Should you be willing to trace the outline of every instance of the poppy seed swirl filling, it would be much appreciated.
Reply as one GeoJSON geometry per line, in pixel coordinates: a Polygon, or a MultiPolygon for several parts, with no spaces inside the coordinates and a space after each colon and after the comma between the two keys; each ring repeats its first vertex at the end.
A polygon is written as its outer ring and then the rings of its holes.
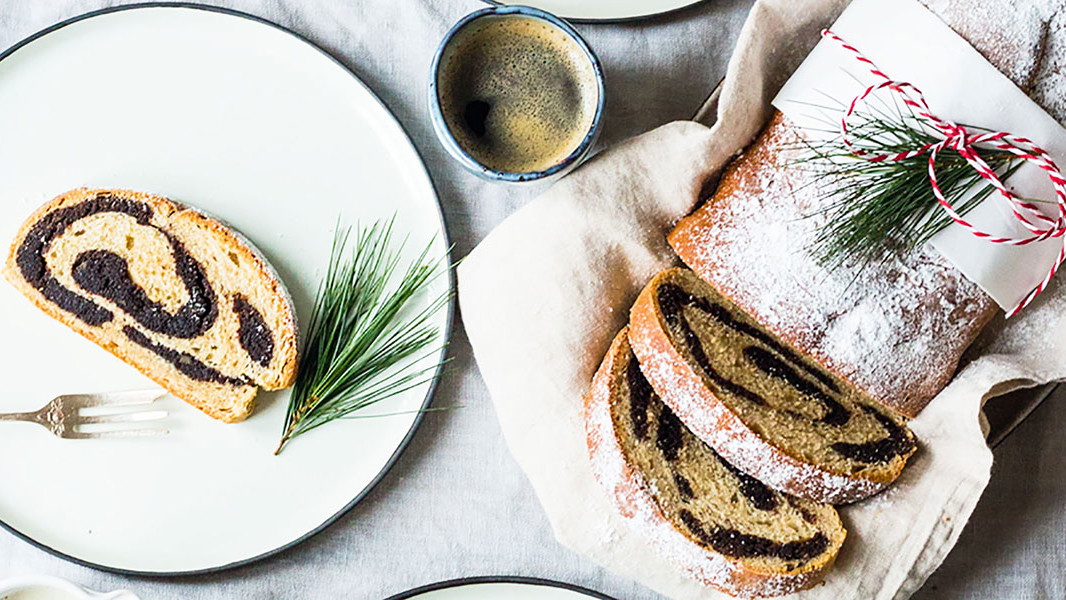
{"type": "Polygon", "coordinates": [[[233,310],[237,314],[239,321],[238,339],[242,347],[254,361],[265,367],[269,365],[273,357],[274,349],[274,340],[262,315],[248,301],[244,296],[238,294],[233,297],[233,310]]]}
{"type": "Polygon", "coordinates": [[[645,476],[658,506],[679,530],[686,531],[694,542],[717,553],[735,558],[789,561],[789,569],[796,569],[827,551],[831,541],[815,524],[813,516],[821,511],[833,511],[830,506],[785,495],[772,489],[736,468],[696,437],[655,393],[641,371],[635,358],[631,357],[623,375],[628,394],[623,394],[622,406],[612,407],[613,419],[625,421],[618,428],[628,460],[638,465],[645,476]],[[787,526],[774,531],[765,524],[787,522],[787,526]]]}
{"type": "Polygon", "coordinates": [[[200,336],[211,327],[217,317],[216,298],[199,264],[190,257],[182,244],[168,235],[178,274],[184,283],[190,299],[174,314],[169,313],[162,305],[151,300],[145,292],[132,279],[126,259],[112,252],[104,250],[87,250],[78,255],[73,264],[72,276],[82,290],[111,301],[146,329],[153,332],[181,339],[188,339],[200,336]]]}
{"type": "Polygon", "coordinates": [[[667,283],[659,287],[657,299],[668,327],[684,351],[689,354],[712,391],[749,426],[766,433],[770,442],[775,442],[774,432],[785,431],[794,436],[797,430],[809,435],[808,452],[822,454],[816,457],[838,464],[843,472],[857,472],[868,466],[887,464],[912,452],[916,446],[912,434],[885,410],[868,401],[824,370],[740,316],[739,309],[690,293],[678,285],[667,283]]]}
{"type": "MultiPolygon", "coordinates": [[[[41,293],[45,299],[90,326],[100,326],[115,320],[114,312],[92,300],[93,296],[108,300],[135,322],[139,327],[125,326],[121,329],[127,338],[157,355],[193,380],[240,385],[248,383],[242,379],[229,377],[193,357],[149,338],[144,331],[175,339],[194,340],[210,330],[219,317],[219,301],[202,266],[175,236],[151,223],[154,210],[146,203],[102,193],[88,200],[44,214],[31,228],[16,251],[16,265],[26,282],[41,293]],[[185,289],[187,300],[174,312],[152,298],[133,280],[128,259],[108,249],[89,248],[79,252],[71,265],[70,275],[83,294],[67,288],[49,270],[45,257],[53,243],[78,221],[103,213],[119,213],[133,218],[138,225],[155,229],[163,236],[169,245],[175,272],[185,289]]],[[[239,339],[242,347],[252,359],[264,366],[269,364],[274,345],[272,334],[265,326],[262,315],[243,298],[233,300],[241,323],[239,339]]]]}

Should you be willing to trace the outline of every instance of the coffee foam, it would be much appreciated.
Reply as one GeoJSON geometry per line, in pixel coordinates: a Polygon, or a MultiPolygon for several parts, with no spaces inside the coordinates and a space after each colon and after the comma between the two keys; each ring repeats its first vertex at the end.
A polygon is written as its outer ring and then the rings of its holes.
{"type": "Polygon", "coordinates": [[[560,162],[577,148],[590,129],[597,109],[599,91],[594,68],[578,43],[559,27],[533,18],[521,16],[492,16],[479,19],[458,32],[443,56],[438,74],[438,95],[446,124],[460,146],[479,162],[496,171],[515,173],[542,171],[560,162]]]}

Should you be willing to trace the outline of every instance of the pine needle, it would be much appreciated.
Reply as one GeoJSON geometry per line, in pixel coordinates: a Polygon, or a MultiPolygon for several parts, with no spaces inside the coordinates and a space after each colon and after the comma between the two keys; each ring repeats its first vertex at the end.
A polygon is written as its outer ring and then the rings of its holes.
{"type": "MultiPolygon", "coordinates": [[[[838,136],[827,140],[804,141],[805,156],[797,162],[815,172],[822,209],[813,215],[827,215],[827,225],[819,231],[807,249],[822,264],[831,270],[845,264],[867,264],[881,262],[897,254],[919,247],[953,222],[946,213],[938,209],[928,176],[928,154],[902,161],[871,162],[855,155],[838,136]]],[[[849,136],[855,146],[873,154],[906,152],[942,139],[904,105],[882,101],[869,103],[865,109],[854,113],[849,123],[849,136]]],[[[936,165],[938,185],[960,215],[966,215],[994,191],[956,150],[948,149],[938,153],[936,165]]],[[[1009,152],[976,147],[977,154],[1005,181],[1021,166],[1022,162],[1009,152]]]]}
{"type": "Polygon", "coordinates": [[[440,362],[427,367],[419,366],[422,360],[441,352],[440,330],[431,323],[434,315],[449,303],[451,292],[445,292],[419,310],[411,302],[450,267],[445,259],[430,258],[431,241],[416,259],[406,266],[401,266],[401,254],[406,242],[392,249],[393,218],[359,230],[350,250],[351,229],[338,230],[334,240],[326,276],[317,294],[306,345],[288,407],[281,440],[275,454],[279,454],[292,439],[337,419],[358,417],[357,411],[421,385],[433,379],[440,362]],[[402,270],[398,283],[392,283],[402,270]]]}

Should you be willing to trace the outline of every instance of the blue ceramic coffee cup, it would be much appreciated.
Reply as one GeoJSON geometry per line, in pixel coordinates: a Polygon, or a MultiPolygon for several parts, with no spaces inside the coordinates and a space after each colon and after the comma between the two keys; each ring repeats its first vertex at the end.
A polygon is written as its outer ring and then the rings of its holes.
{"type": "MultiPolygon", "coordinates": [[[[547,12],[527,6],[500,6],[479,10],[464,17],[449,30],[435,53],[431,68],[428,99],[431,120],[436,134],[448,153],[471,172],[487,180],[505,182],[542,182],[558,178],[576,167],[590,152],[600,128],[605,102],[604,76],[598,59],[584,39],[565,21],[547,12]],[[456,45],[467,43],[471,35],[479,34],[490,22],[508,18],[530,19],[544,25],[543,29],[577,50],[568,53],[569,59],[581,63],[566,71],[566,77],[581,78],[576,87],[581,88],[580,123],[568,130],[569,143],[547,157],[535,168],[523,169],[503,168],[486,155],[484,150],[473,152],[470,129],[456,131],[468,125],[456,116],[458,109],[451,106],[458,100],[441,97],[445,90],[456,89],[459,83],[446,80],[457,76],[457,67],[449,63],[456,60],[456,45]]],[[[508,43],[505,34],[501,37],[477,39],[477,44],[508,43]]],[[[490,110],[490,103],[479,101],[485,111],[490,110]]],[[[483,127],[479,134],[485,135],[483,127]]]]}

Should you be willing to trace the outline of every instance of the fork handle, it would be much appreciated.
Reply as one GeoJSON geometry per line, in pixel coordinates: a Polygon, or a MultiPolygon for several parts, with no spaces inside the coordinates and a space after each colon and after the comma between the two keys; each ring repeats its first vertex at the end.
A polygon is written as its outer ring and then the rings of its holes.
{"type": "Polygon", "coordinates": [[[0,422],[6,421],[17,422],[37,422],[38,414],[37,412],[18,412],[14,413],[0,413],[0,422]]]}

